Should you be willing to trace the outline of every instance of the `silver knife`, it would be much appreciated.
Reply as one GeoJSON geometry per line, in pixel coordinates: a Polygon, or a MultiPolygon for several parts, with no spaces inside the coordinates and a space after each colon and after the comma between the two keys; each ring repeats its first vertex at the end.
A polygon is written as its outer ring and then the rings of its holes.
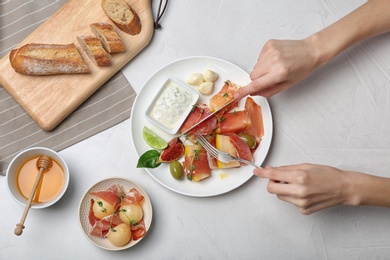
{"type": "Polygon", "coordinates": [[[224,105],[220,108],[215,111],[204,118],[188,129],[184,132],[179,135],[179,137],[186,134],[195,128],[199,125],[207,120],[225,108],[237,100],[235,98],[224,105]]]}

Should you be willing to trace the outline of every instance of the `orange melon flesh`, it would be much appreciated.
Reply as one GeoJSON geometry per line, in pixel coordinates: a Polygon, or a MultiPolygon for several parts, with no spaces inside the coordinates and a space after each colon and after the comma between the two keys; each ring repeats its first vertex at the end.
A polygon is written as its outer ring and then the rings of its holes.
{"type": "Polygon", "coordinates": [[[194,145],[185,145],[185,156],[189,156],[189,155],[193,154],[193,150],[194,150],[196,149],[194,145]]]}
{"type": "MultiPolygon", "coordinates": [[[[226,104],[234,99],[234,95],[235,93],[239,88],[239,86],[235,84],[228,80],[224,82],[224,84],[220,91],[211,98],[209,102],[210,110],[213,112],[224,106],[226,104]]],[[[226,108],[224,112],[226,112],[237,106],[238,102],[233,102],[233,104],[229,105],[229,108],[226,108]]]]}
{"type": "MultiPolygon", "coordinates": [[[[217,133],[216,138],[216,148],[221,151],[226,152],[235,157],[237,156],[236,150],[232,143],[230,141],[230,137],[228,136],[222,135],[218,135],[217,133]]],[[[218,160],[217,163],[218,168],[222,169],[227,168],[229,168],[240,167],[240,162],[238,161],[232,161],[228,163],[225,163],[218,160]]]]}

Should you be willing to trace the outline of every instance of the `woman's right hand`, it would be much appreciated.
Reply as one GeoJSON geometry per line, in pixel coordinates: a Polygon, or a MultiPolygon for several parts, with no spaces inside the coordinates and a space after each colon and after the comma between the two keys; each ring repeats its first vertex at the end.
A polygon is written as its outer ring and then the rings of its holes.
{"type": "Polygon", "coordinates": [[[267,98],[281,91],[288,89],[306,77],[320,65],[319,60],[319,54],[316,50],[315,45],[311,37],[301,40],[269,40],[264,46],[260,54],[252,72],[250,73],[251,83],[237,91],[235,98],[240,99],[248,95],[259,95],[267,98]]]}

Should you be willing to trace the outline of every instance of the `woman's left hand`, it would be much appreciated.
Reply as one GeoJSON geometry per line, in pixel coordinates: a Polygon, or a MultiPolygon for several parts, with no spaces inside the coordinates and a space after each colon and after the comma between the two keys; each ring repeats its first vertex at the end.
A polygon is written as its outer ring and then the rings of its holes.
{"type": "Polygon", "coordinates": [[[279,199],[291,203],[297,207],[301,213],[307,215],[320,210],[326,208],[341,204],[353,204],[354,193],[350,193],[349,185],[349,180],[351,172],[344,171],[333,167],[310,164],[300,164],[295,165],[276,167],[267,167],[263,169],[255,169],[254,174],[260,177],[269,179],[267,189],[271,194],[276,194],[279,199]]]}

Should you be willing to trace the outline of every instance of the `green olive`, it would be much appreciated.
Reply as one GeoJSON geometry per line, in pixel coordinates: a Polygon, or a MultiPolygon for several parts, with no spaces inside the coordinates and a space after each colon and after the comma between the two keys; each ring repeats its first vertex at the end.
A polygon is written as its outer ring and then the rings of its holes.
{"type": "Polygon", "coordinates": [[[239,137],[247,143],[251,150],[252,149],[256,147],[256,141],[255,137],[252,136],[247,134],[239,134],[239,137]]]}
{"type": "Polygon", "coordinates": [[[177,161],[172,161],[170,164],[170,172],[173,178],[177,179],[181,179],[183,177],[184,173],[183,167],[181,163],[177,161]]]}

